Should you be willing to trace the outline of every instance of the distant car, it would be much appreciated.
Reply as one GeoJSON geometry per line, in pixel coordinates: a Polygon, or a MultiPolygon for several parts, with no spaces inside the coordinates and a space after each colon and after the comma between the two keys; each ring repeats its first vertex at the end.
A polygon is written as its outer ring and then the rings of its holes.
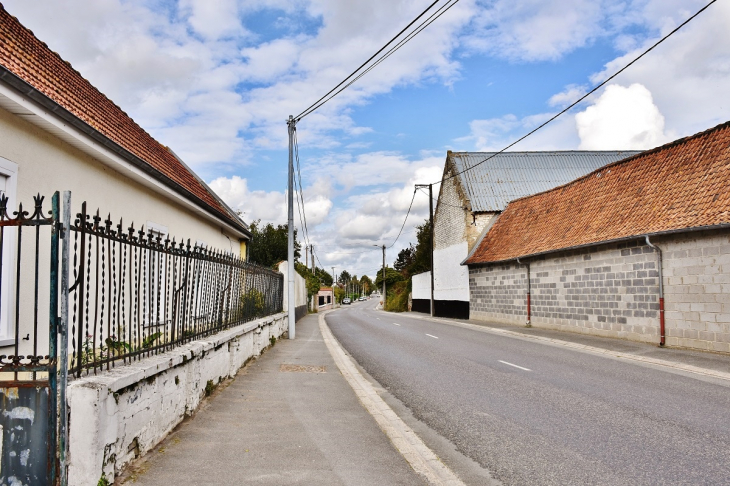
{"type": "Polygon", "coordinates": [[[351,302],[349,298],[344,298],[346,299],[343,299],[342,303],[343,305],[347,305],[351,304],[351,302]]]}
{"type": "Polygon", "coordinates": [[[366,299],[366,298],[362,296],[357,300],[361,301],[365,301],[366,299]]]}

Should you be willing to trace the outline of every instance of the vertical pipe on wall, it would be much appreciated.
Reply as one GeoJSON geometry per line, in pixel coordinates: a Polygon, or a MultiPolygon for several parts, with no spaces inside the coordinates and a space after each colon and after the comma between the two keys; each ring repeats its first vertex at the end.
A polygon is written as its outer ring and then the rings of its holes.
{"type": "Polygon", "coordinates": [[[654,249],[657,253],[658,257],[658,268],[659,290],[659,308],[660,330],[660,346],[665,346],[665,321],[664,300],[663,277],[663,257],[661,249],[657,246],[651,243],[648,234],[645,238],[647,245],[654,249]]]}
{"type": "Polygon", "coordinates": [[[518,257],[516,260],[519,265],[526,265],[527,278],[526,280],[527,284],[526,303],[527,304],[526,311],[527,316],[526,323],[526,327],[531,327],[531,296],[530,267],[529,263],[522,263],[518,257]]]}

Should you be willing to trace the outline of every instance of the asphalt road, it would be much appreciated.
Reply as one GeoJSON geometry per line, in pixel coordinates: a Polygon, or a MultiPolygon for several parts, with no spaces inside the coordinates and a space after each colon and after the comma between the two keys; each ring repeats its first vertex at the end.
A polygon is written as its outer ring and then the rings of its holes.
{"type": "Polygon", "coordinates": [[[489,471],[492,477],[507,485],[644,485],[711,485],[730,484],[730,383],[704,380],[642,365],[516,339],[375,310],[374,299],[331,313],[326,317],[330,328],[341,344],[372,378],[407,407],[416,418],[452,443],[457,450],[489,471]]]}

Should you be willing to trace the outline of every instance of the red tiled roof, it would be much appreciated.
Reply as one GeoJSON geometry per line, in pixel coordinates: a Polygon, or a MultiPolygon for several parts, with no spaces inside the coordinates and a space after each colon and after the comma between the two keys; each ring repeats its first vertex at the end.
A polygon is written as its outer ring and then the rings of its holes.
{"type": "Polygon", "coordinates": [[[166,148],[145,131],[108,98],[93,86],[57,54],[49,49],[47,45],[39,40],[0,4],[0,65],[102,135],[138,158],[175,185],[192,195],[200,207],[208,206],[210,212],[239,228],[243,227],[200,180],[166,148]]]}
{"type": "Polygon", "coordinates": [[[709,130],[606,166],[563,186],[542,193],[511,201],[465,263],[470,264],[496,262],[568,248],[637,236],[696,228],[730,224],[730,121],[709,130]]]}

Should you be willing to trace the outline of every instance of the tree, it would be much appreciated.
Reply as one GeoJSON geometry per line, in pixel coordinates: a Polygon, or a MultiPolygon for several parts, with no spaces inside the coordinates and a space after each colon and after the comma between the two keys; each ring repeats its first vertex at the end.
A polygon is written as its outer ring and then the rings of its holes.
{"type": "Polygon", "coordinates": [[[345,284],[351,281],[352,278],[350,274],[345,270],[343,270],[338,277],[338,283],[345,284]]]}
{"type": "Polygon", "coordinates": [[[370,294],[374,289],[374,285],[371,279],[366,275],[363,275],[360,280],[360,284],[365,294],[370,294]]]}
{"type": "Polygon", "coordinates": [[[398,253],[398,256],[393,266],[398,271],[405,274],[407,274],[403,276],[409,276],[408,271],[409,267],[413,264],[415,253],[415,249],[411,243],[410,246],[403,249],[398,253]]]}
{"type": "Polygon", "coordinates": [[[417,231],[417,244],[415,247],[411,264],[407,268],[407,273],[409,277],[413,275],[428,271],[431,269],[431,254],[432,250],[431,237],[431,227],[430,222],[427,218],[424,223],[416,227],[417,231]]]}
{"type": "MultiPolygon", "coordinates": [[[[385,278],[386,287],[389,287],[397,282],[405,280],[405,279],[401,273],[394,269],[386,266],[386,280],[385,278]]],[[[383,280],[382,277],[382,269],[377,272],[375,284],[377,288],[381,288],[383,280]]]]}
{"type": "MultiPolygon", "coordinates": [[[[250,261],[270,268],[282,261],[288,259],[288,225],[279,225],[275,226],[270,223],[263,226],[259,219],[250,224],[250,230],[252,234],[252,239],[250,243],[249,258],[250,261]]],[[[295,229],[294,233],[295,261],[299,260],[301,247],[297,240],[297,230],[295,229]]]]}

